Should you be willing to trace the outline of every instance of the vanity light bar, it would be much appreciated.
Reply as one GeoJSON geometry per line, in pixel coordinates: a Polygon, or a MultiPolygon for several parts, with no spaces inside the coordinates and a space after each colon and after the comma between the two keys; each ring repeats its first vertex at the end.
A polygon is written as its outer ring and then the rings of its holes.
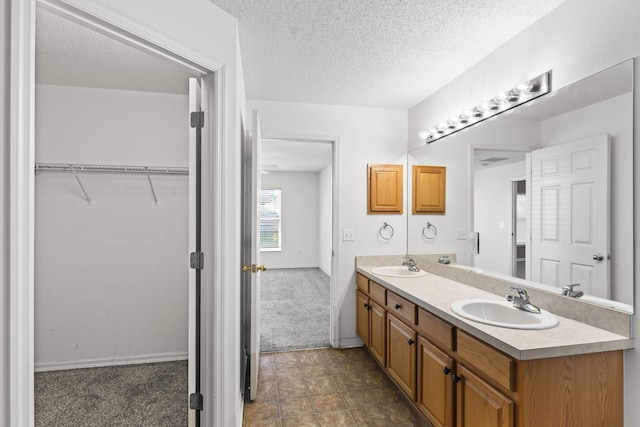
{"type": "Polygon", "coordinates": [[[500,94],[487,101],[464,112],[454,116],[427,130],[421,130],[417,136],[428,144],[445,136],[449,135],[493,117],[548,93],[551,91],[551,70],[542,74],[500,94]]]}

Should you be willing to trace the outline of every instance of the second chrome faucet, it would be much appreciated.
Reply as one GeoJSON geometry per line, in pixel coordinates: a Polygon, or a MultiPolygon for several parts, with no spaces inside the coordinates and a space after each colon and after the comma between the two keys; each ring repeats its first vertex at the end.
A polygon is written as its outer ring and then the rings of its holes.
{"type": "Polygon", "coordinates": [[[402,263],[403,266],[407,266],[410,271],[419,272],[420,270],[417,266],[415,262],[412,258],[409,258],[402,263]]]}

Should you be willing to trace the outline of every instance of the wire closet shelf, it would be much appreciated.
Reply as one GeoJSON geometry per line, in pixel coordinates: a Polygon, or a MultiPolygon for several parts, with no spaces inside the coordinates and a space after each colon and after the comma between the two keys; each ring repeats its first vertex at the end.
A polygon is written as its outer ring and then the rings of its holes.
{"type": "Polygon", "coordinates": [[[148,181],[155,205],[157,206],[158,202],[157,195],[150,176],[151,174],[158,175],[188,175],[189,171],[188,167],[161,166],[135,166],[113,165],[77,164],[43,163],[35,163],[35,173],[44,172],[71,172],[79,185],[85,199],[90,206],[91,200],[77,172],[109,173],[132,174],[139,174],[146,175],[148,181]]]}
{"type": "Polygon", "coordinates": [[[136,166],[114,165],[79,164],[45,163],[36,163],[35,168],[36,172],[50,171],[57,172],[86,172],[109,173],[127,173],[150,174],[188,175],[189,171],[188,167],[162,166],[136,166]]]}

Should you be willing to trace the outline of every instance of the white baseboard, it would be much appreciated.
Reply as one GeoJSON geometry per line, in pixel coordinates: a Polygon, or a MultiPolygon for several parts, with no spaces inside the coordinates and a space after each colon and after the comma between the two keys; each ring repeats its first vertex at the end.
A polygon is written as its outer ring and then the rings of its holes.
{"type": "Polygon", "coordinates": [[[53,362],[39,362],[35,363],[34,368],[35,372],[39,372],[63,370],[100,367],[126,365],[163,362],[183,360],[188,360],[188,352],[180,352],[178,353],[168,353],[128,356],[122,357],[107,358],[87,359],[75,361],[53,362]]]}
{"type": "Polygon", "coordinates": [[[268,269],[272,270],[283,269],[291,269],[310,268],[319,268],[318,264],[312,265],[272,265],[272,264],[268,266],[268,269]]]}
{"type": "Polygon", "coordinates": [[[347,348],[360,347],[364,344],[362,340],[358,338],[352,338],[350,339],[341,339],[339,342],[339,348],[347,348]]]}

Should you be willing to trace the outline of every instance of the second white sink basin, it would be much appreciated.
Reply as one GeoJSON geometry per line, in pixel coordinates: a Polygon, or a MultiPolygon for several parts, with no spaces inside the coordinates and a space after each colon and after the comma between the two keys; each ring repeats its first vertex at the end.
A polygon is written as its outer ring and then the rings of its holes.
{"type": "Polygon", "coordinates": [[[460,264],[446,264],[450,267],[451,267],[472,272],[477,273],[483,273],[483,271],[482,269],[470,266],[468,266],[460,264]]]}
{"type": "Polygon", "coordinates": [[[406,266],[399,265],[401,266],[384,266],[376,267],[371,270],[373,274],[384,276],[393,277],[399,277],[403,278],[418,277],[425,275],[425,272],[421,270],[416,272],[412,271],[406,266]]]}
{"type": "Polygon", "coordinates": [[[512,303],[507,301],[493,300],[471,299],[473,300],[461,300],[452,304],[451,310],[460,316],[470,320],[486,324],[508,328],[517,329],[548,329],[554,327],[558,324],[558,320],[556,316],[544,310],[537,314],[528,312],[514,307],[512,303]]]}

